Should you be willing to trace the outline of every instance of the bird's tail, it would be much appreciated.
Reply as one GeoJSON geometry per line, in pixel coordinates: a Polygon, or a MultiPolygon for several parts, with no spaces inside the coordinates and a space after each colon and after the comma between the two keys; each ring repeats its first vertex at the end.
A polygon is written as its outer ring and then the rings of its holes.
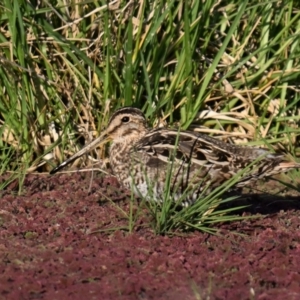
{"type": "Polygon", "coordinates": [[[273,174],[279,173],[283,173],[288,171],[292,169],[295,169],[300,168],[300,163],[299,163],[292,161],[282,161],[274,167],[273,174]]]}

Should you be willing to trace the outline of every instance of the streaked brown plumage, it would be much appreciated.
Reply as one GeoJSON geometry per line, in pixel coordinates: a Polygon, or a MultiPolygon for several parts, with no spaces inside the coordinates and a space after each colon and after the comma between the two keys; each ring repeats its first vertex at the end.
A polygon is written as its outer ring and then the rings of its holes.
{"type": "Polygon", "coordinates": [[[206,135],[190,131],[180,131],[164,128],[148,129],[145,117],[139,109],[131,107],[125,107],[116,111],[110,119],[106,130],[96,139],[50,172],[50,174],[54,174],[68,164],[108,140],[112,140],[109,157],[112,170],[120,182],[127,188],[133,188],[137,194],[149,199],[160,201],[164,199],[164,193],[165,183],[168,178],[168,172],[172,172],[170,178],[171,194],[176,202],[186,190],[190,190],[190,193],[185,193],[183,202],[190,203],[196,200],[202,193],[207,194],[256,160],[254,165],[249,168],[249,172],[236,183],[235,187],[242,187],[255,180],[300,167],[299,163],[286,160],[284,155],[272,154],[268,151],[263,149],[233,145],[218,140],[206,135]]]}

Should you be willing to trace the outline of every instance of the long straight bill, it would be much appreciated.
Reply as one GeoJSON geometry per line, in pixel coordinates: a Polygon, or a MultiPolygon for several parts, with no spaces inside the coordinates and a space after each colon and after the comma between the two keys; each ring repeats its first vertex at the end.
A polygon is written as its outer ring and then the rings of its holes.
{"type": "Polygon", "coordinates": [[[68,159],[50,171],[50,174],[54,174],[66,166],[85,154],[94,149],[98,146],[104,143],[108,140],[108,137],[106,133],[104,133],[87,145],[85,146],[80,150],[68,159]]]}

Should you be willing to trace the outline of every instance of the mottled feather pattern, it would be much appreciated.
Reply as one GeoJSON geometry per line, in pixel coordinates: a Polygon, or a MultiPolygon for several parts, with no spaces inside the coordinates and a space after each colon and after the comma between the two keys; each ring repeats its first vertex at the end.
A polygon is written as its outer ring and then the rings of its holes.
{"type": "Polygon", "coordinates": [[[113,140],[110,149],[110,162],[112,170],[119,180],[125,187],[134,189],[137,195],[141,195],[146,198],[162,201],[165,195],[166,181],[170,175],[170,182],[171,194],[176,202],[184,194],[184,203],[190,203],[194,201],[200,196],[204,196],[247,167],[256,162],[249,170],[236,184],[236,188],[242,187],[257,179],[269,176],[295,168],[299,168],[300,164],[286,160],[285,156],[281,154],[273,154],[266,150],[259,148],[232,145],[206,135],[190,131],[182,131],[164,128],[149,129],[144,116],[141,111],[135,108],[128,107],[120,109],[110,118],[107,129],[95,140],[52,171],[54,173],[86,152],[94,148],[99,144],[107,140],[113,140]]]}

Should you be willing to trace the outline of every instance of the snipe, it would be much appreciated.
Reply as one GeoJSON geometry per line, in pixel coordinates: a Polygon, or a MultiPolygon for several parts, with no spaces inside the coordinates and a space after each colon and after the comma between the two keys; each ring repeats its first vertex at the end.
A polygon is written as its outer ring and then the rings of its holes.
{"type": "Polygon", "coordinates": [[[169,178],[171,191],[175,201],[184,193],[185,197],[184,202],[189,203],[194,202],[204,191],[205,195],[235,175],[241,170],[250,165],[249,172],[234,185],[238,188],[242,187],[255,180],[300,167],[300,163],[288,161],[284,155],[272,154],[268,151],[258,148],[238,146],[226,143],[206,135],[190,131],[181,131],[164,128],[148,129],[144,114],[138,109],[131,107],[124,107],[116,111],[110,119],[107,127],[100,136],[54,169],[49,174],[53,174],[102,143],[112,140],[109,157],[112,170],[120,182],[127,188],[133,188],[137,194],[160,202],[164,198],[165,181],[169,178]],[[258,162],[251,166],[254,161],[258,162]]]}

